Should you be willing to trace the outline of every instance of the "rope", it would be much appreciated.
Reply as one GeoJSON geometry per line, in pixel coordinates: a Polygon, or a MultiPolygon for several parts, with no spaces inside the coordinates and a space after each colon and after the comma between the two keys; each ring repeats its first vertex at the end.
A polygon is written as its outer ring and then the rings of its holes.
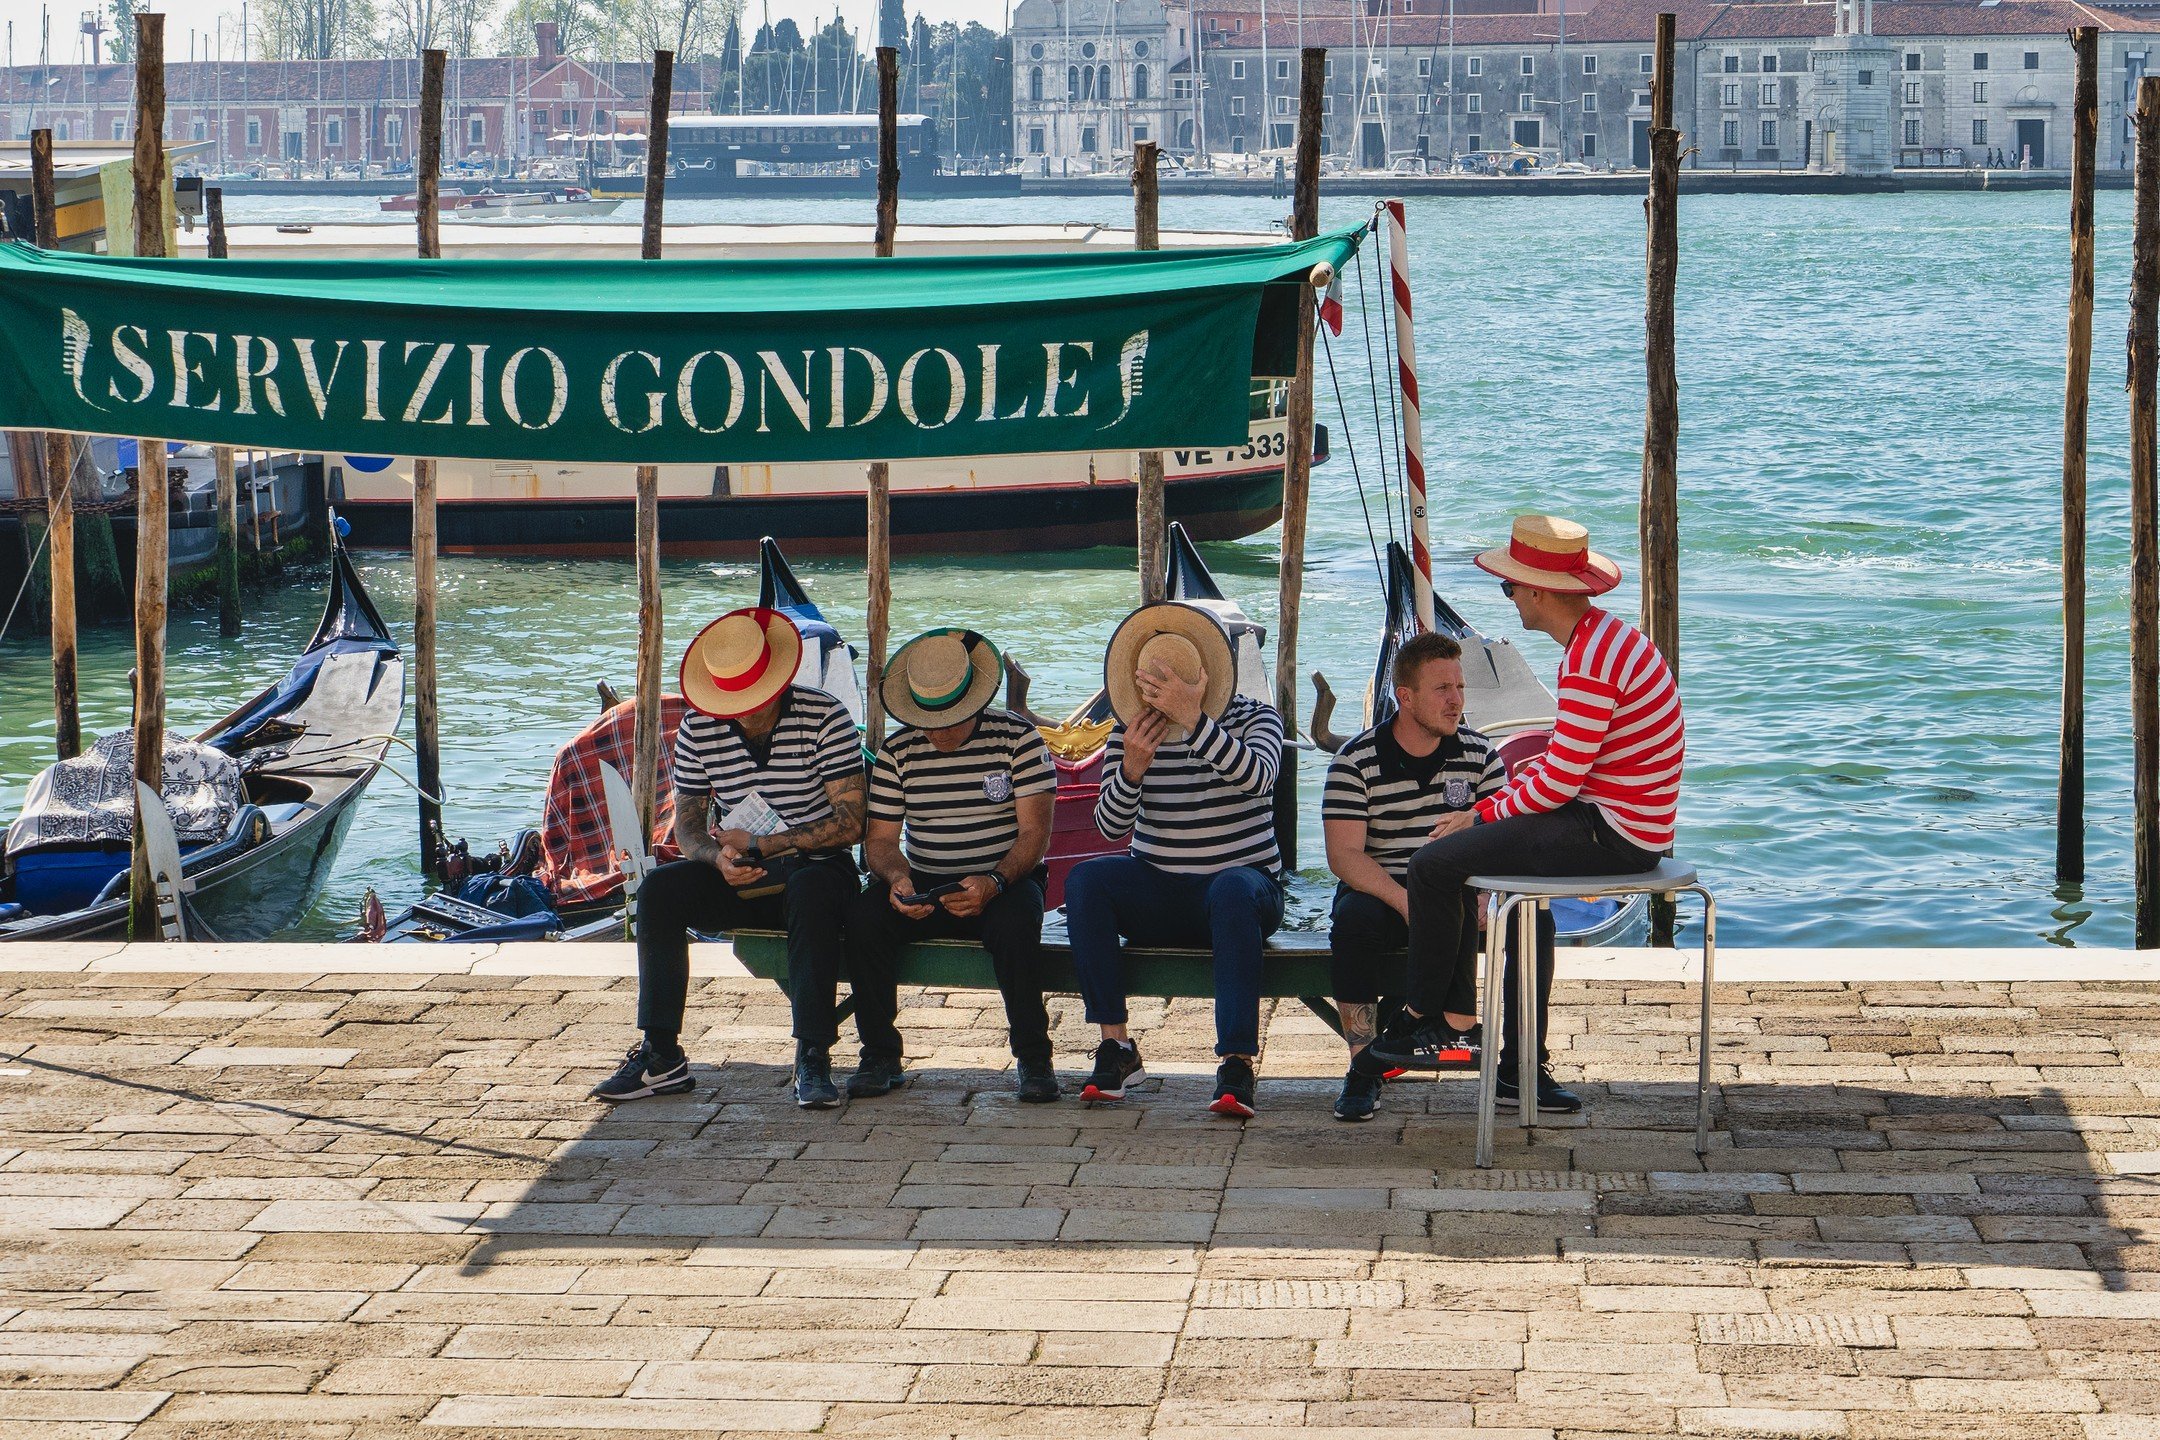
{"type": "Polygon", "coordinates": [[[1346,454],[1358,492],[1372,556],[1381,584],[1385,585],[1386,571],[1371,521],[1369,503],[1355,451],[1333,353],[1331,338],[1326,324],[1315,324],[1326,357],[1331,387],[1335,395],[1346,454]]]}
{"type": "Polygon", "coordinates": [[[0,622],[0,640],[4,640],[7,633],[35,574],[38,561],[44,554],[50,535],[49,527],[41,536],[39,544],[26,569],[26,574],[4,622],[0,622]]]}

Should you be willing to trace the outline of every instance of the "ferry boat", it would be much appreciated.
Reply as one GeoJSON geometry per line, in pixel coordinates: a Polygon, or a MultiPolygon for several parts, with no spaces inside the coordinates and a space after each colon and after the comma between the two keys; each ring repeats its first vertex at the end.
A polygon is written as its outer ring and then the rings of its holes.
{"type": "MultiPolygon", "coordinates": [[[[594,218],[611,214],[623,203],[620,198],[595,198],[590,191],[577,187],[561,187],[553,189],[509,192],[498,192],[491,188],[470,192],[444,190],[437,195],[437,211],[447,219],[484,219],[562,217],[594,218]]],[[[418,209],[417,196],[408,194],[385,198],[378,207],[387,214],[415,214],[418,209]]]]}
{"type": "MultiPolygon", "coordinates": [[[[899,553],[1037,552],[1136,543],[1138,456],[1122,451],[892,462],[892,548],[899,553]]],[[[660,537],[665,554],[689,557],[748,557],[768,535],[796,555],[859,553],[864,542],[866,466],[853,462],[739,465],[716,456],[713,463],[660,466],[660,537]]],[[[438,460],[438,546],[443,553],[548,556],[628,556],[634,553],[635,471],[631,465],[470,461],[438,460]]],[[[1287,380],[1255,381],[1244,445],[1164,452],[1166,514],[1199,540],[1228,540],[1261,532],[1280,518],[1287,433],[1287,380]]],[[[354,453],[321,457],[330,503],[349,521],[355,546],[396,550],[410,546],[412,459],[354,453]]],[[[869,226],[695,225],[668,227],[663,246],[670,258],[862,256],[872,251],[869,226]]],[[[903,256],[1131,249],[1131,231],[1079,223],[1048,225],[901,226],[894,247],[903,256]]],[[[636,227],[507,221],[443,235],[444,257],[633,258],[640,252],[636,227]]],[[[401,225],[233,227],[228,240],[232,256],[349,259],[409,254],[412,240],[401,225]]],[[[1162,248],[1276,243],[1276,232],[1164,232],[1162,248]]],[[[1315,426],[1315,464],[1327,458],[1326,431],[1315,426]]]]}

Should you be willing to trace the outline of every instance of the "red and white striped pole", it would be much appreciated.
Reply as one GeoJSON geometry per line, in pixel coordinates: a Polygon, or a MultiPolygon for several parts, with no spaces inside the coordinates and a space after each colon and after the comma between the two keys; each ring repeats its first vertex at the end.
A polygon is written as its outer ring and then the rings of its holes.
{"type": "Polygon", "coordinates": [[[1416,576],[1416,607],[1421,626],[1430,631],[1435,625],[1427,504],[1427,485],[1422,456],[1422,439],[1403,201],[1397,199],[1384,202],[1389,244],[1390,281],[1402,406],[1402,443],[1408,487],[1412,555],[1416,576]]]}

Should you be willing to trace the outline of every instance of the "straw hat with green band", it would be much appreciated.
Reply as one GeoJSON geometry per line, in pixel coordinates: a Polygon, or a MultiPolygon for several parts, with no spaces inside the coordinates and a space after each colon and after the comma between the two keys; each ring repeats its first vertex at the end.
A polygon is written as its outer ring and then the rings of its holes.
{"type": "MultiPolygon", "coordinates": [[[[1203,683],[1202,711],[1210,717],[1221,717],[1232,696],[1235,678],[1234,652],[1228,631],[1218,617],[1198,607],[1177,602],[1159,602],[1133,611],[1114,633],[1105,658],[1104,686],[1117,719],[1131,726],[1149,707],[1140,696],[1135,674],[1144,666],[1158,664],[1189,682],[1203,683]]],[[[1183,727],[1171,724],[1166,737],[1174,742],[1187,738],[1183,727]]]]}
{"type": "Polygon", "coordinates": [[[959,725],[982,711],[995,696],[1003,677],[1003,658],[995,646],[980,634],[962,628],[943,627],[926,631],[903,645],[889,662],[880,686],[886,712],[900,724],[922,729],[935,729],[959,725]]]}

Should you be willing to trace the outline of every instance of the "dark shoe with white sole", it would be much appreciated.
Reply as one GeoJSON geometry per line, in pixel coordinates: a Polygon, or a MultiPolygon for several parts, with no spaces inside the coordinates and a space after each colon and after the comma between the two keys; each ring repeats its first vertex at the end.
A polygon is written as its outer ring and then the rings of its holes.
{"type": "Polygon", "coordinates": [[[591,1098],[617,1103],[663,1095],[685,1093],[694,1087],[686,1054],[677,1048],[672,1055],[655,1055],[649,1042],[642,1041],[628,1051],[623,1062],[611,1076],[593,1088],[591,1098]]]}

